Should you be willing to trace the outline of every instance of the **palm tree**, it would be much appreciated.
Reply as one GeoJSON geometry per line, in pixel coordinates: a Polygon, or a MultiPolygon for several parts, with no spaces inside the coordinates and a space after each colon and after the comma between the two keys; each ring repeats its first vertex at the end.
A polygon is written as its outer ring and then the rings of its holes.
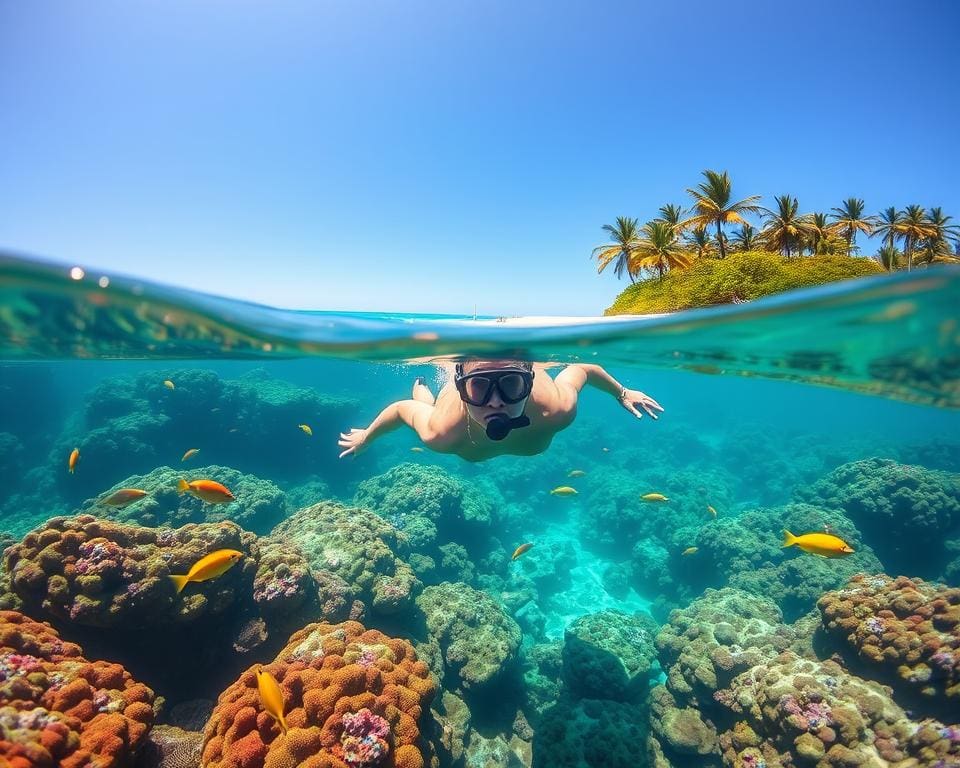
{"type": "Polygon", "coordinates": [[[606,267],[613,263],[615,276],[620,280],[625,270],[633,283],[635,274],[630,268],[632,254],[640,238],[640,232],[637,218],[617,217],[615,225],[606,224],[601,228],[609,234],[611,242],[593,249],[591,258],[596,258],[598,263],[598,273],[602,273],[606,267]]]}
{"type": "Polygon", "coordinates": [[[715,223],[721,259],[726,257],[726,248],[722,230],[722,225],[728,223],[745,224],[744,214],[756,214],[760,212],[759,196],[751,196],[737,202],[731,202],[731,182],[726,171],[720,173],[710,170],[703,171],[706,182],[699,184],[696,189],[686,189],[694,201],[693,210],[694,216],[682,223],[684,228],[706,227],[715,223]]]}
{"type": "Polygon", "coordinates": [[[832,208],[831,217],[835,219],[834,227],[838,233],[845,237],[847,244],[847,254],[854,252],[856,235],[858,231],[870,236],[877,221],[873,216],[864,216],[864,200],[852,197],[845,200],[839,208],[832,208]]]}
{"type": "Polygon", "coordinates": [[[903,214],[892,206],[883,210],[876,219],[873,231],[873,235],[879,235],[883,237],[884,245],[893,248],[897,239],[902,236],[901,229],[903,214]]]}
{"type": "Polygon", "coordinates": [[[733,231],[733,236],[731,242],[735,251],[748,251],[756,249],[760,246],[757,230],[751,225],[745,222],[745,223],[733,231]]]}
{"type": "Polygon", "coordinates": [[[881,264],[887,271],[892,271],[896,269],[902,256],[899,250],[894,245],[883,245],[874,256],[875,260],[881,264]]]}
{"type": "Polygon", "coordinates": [[[924,208],[918,205],[909,205],[904,209],[899,229],[906,242],[905,252],[907,258],[908,272],[912,269],[914,251],[918,242],[925,238],[933,236],[935,232],[929,223],[924,208]]]}
{"type": "Polygon", "coordinates": [[[689,248],[696,252],[698,258],[703,258],[713,255],[714,245],[715,241],[705,227],[698,227],[685,235],[685,239],[689,248]]]}
{"type": "Polygon", "coordinates": [[[924,240],[924,261],[928,262],[945,261],[954,261],[956,257],[948,242],[948,238],[957,238],[960,234],[960,227],[950,224],[952,217],[943,214],[941,207],[932,208],[926,218],[931,232],[924,240]]]}
{"type": "Polygon", "coordinates": [[[678,230],[682,222],[682,218],[686,212],[680,205],[668,204],[659,208],[660,215],[658,219],[669,224],[678,230]]]}
{"type": "Polygon", "coordinates": [[[653,220],[642,227],[642,235],[633,253],[631,261],[631,271],[638,272],[643,269],[657,270],[660,281],[667,269],[686,268],[691,264],[691,256],[678,241],[673,226],[663,220],[653,220]]]}
{"type": "Polygon", "coordinates": [[[825,252],[828,239],[831,230],[831,226],[827,220],[827,214],[820,212],[815,212],[810,215],[809,222],[808,241],[811,251],[811,255],[819,255],[825,252]]]}
{"type": "Polygon", "coordinates": [[[765,225],[760,234],[761,239],[767,247],[782,251],[788,258],[795,247],[799,251],[804,239],[809,236],[810,229],[809,216],[798,214],[798,200],[790,195],[775,196],[777,211],[764,208],[763,213],[765,225]]]}

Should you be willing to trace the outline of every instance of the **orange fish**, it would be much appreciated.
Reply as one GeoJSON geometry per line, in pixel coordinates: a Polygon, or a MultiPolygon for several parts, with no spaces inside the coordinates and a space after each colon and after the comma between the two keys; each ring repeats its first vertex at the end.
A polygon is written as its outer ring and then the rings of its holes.
{"type": "Polygon", "coordinates": [[[796,546],[806,552],[824,557],[832,558],[841,557],[855,552],[848,544],[838,537],[828,533],[809,533],[796,536],[785,529],[783,547],[796,546]]]}
{"type": "Polygon", "coordinates": [[[187,583],[194,582],[202,582],[220,576],[228,570],[243,557],[243,553],[239,551],[230,549],[221,549],[206,555],[194,564],[186,575],[170,575],[178,594],[183,590],[187,583]]]}
{"type": "Polygon", "coordinates": [[[191,458],[198,453],[200,449],[196,448],[192,448],[187,450],[184,454],[181,459],[182,462],[187,460],[191,458]]]}
{"type": "Polygon", "coordinates": [[[181,478],[178,482],[178,493],[191,493],[198,498],[208,503],[214,504],[231,502],[235,500],[234,495],[223,485],[215,481],[206,479],[195,480],[188,483],[187,481],[181,478]]]}
{"type": "Polygon", "coordinates": [[[74,473],[76,465],[79,459],[80,453],[78,448],[74,448],[71,453],[69,457],[68,464],[68,469],[71,474],[74,473]]]}
{"type": "Polygon", "coordinates": [[[511,561],[516,560],[522,555],[533,547],[533,543],[531,542],[520,544],[512,554],[511,561]]]}
{"type": "Polygon", "coordinates": [[[123,508],[136,501],[145,497],[149,492],[140,489],[130,488],[123,488],[116,491],[100,501],[103,504],[119,508],[123,508]]]}

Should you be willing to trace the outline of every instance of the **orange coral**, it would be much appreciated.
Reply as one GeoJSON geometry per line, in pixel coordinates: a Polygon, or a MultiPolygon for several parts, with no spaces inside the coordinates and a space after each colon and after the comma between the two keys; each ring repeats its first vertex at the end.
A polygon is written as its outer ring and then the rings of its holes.
{"type": "Polygon", "coordinates": [[[80,768],[95,764],[104,768],[128,763],[143,741],[153,721],[153,692],[143,684],[135,682],[120,665],[99,661],[90,662],[83,657],[79,646],[61,640],[54,629],[14,611],[0,611],[0,734],[0,753],[5,759],[0,765],[16,768],[80,768]]]}
{"type": "Polygon", "coordinates": [[[272,664],[263,667],[275,677],[283,691],[285,718],[290,730],[285,736],[261,707],[254,666],[222,693],[206,729],[202,761],[204,768],[413,768],[423,768],[425,762],[418,721],[436,692],[426,664],[418,660],[411,644],[406,640],[391,638],[375,630],[366,630],[359,622],[349,621],[339,624],[312,624],[294,634],[272,664]],[[377,722],[383,733],[390,727],[387,738],[368,740],[369,749],[360,756],[353,747],[359,740],[345,737],[345,722],[377,722]],[[355,719],[365,709],[364,718],[355,719]]]}

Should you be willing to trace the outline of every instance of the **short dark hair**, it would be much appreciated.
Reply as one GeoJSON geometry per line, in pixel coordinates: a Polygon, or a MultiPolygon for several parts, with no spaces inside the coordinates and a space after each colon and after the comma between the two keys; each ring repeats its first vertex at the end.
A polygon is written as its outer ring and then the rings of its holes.
{"type": "Polygon", "coordinates": [[[481,366],[485,364],[492,364],[498,367],[513,367],[533,372],[533,362],[509,358],[503,359],[479,358],[469,358],[462,361],[461,365],[464,371],[466,371],[466,366],[471,365],[475,367],[481,366]]]}

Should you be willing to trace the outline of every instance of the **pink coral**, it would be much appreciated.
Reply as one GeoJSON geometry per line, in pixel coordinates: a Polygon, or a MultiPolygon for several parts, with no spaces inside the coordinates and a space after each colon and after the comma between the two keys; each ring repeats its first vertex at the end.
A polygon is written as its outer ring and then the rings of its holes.
{"type": "Polygon", "coordinates": [[[365,708],[355,713],[347,713],[342,716],[343,731],[340,738],[342,749],[342,759],[352,768],[365,768],[376,765],[390,748],[386,740],[390,733],[389,722],[365,708]]]}

